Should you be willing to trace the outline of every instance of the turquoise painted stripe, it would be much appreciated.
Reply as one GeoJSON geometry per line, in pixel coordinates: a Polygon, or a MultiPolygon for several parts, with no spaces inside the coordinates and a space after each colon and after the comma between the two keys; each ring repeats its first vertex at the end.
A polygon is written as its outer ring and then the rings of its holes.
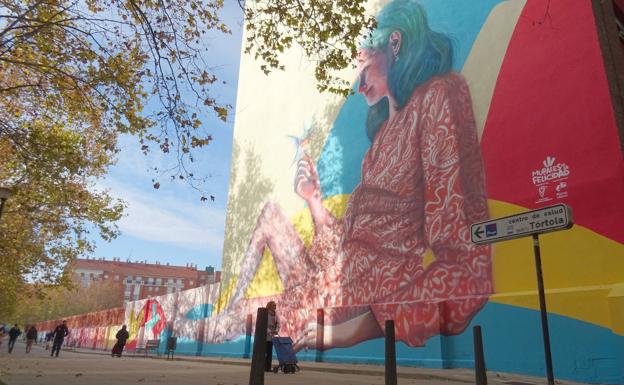
{"type": "MultiPolygon", "coordinates": [[[[398,365],[437,368],[473,368],[472,326],[480,324],[482,328],[487,370],[515,373],[545,377],[544,354],[539,311],[491,302],[487,304],[463,333],[456,336],[437,336],[428,340],[425,347],[411,348],[402,343],[397,343],[397,361],[398,365]]],[[[612,333],[609,329],[574,319],[549,313],[549,321],[555,378],[595,384],[624,384],[624,337],[612,333]]],[[[329,362],[341,362],[383,364],[384,344],[383,338],[364,342],[350,348],[334,349],[323,352],[323,360],[329,362]]],[[[238,341],[221,344],[203,344],[202,355],[233,357],[242,357],[245,350],[245,339],[243,335],[238,341]]],[[[314,360],[317,354],[314,350],[297,354],[299,361],[314,360]]]]}

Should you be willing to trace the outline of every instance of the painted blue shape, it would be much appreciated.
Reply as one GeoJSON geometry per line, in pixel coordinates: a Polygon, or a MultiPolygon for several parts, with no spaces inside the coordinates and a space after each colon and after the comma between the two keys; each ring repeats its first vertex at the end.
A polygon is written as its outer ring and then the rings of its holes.
{"type": "Polygon", "coordinates": [[[151,330],[160,319],[160,317],[157,312],[157,307],[156,303],[152,303],[152,309],[151,314],[152,312],[152,318],[148,321],[146,322],[145,327],[146,331],[147,331],[151,330]]]}
{"type": "MultiPolygon", "coordinates": [[[[546,376],[540,314],[536,310],[489,302],[477,315],[462,334],[454,336],[437,336],[429,339],[424,347],[409,347],[399,341],[396,348],[398,365],[437,368],[474,368],[474,357],[472,327],[479,324],[482,328],[486,365],[489,371],[511,372],[542,377],[546,376]]],[[[624,355],[624,337],[615,334],[609,329],[575,319],[555,314],[548,315],[555,378],[588,383],[624,384],[624,367],[622,359],[624,355]]],[[[350,348],[333,349],[323,353],[323,360],[328,362],[369,363],[384,364],[384,339],[377,339],[364,342],[350,348]]],[[[314,350],[297,356],[302,360],[313,360],[315,356],[314,350]]]]}
{"type": "MultiPolygon", "coordinates": [[[[475,317],[463,333],[455,336],[436,336],[429,339],[424,347],[410,347],[399,341],[396,347],[398,365],[434,368],[472,368],[474,364],[472,326],[479,324],[482,328],[486,363],[488,370],[515,373],[545,377],[544,352],[539,311],[496,303],[488,303],[475,317]]],[[[555,378],[594,384],[602,383],[624,385],[624,336],[615,335],[609,329],[575,319],[549,313],[553,362],[555,378]]],[[[384,364],[384,339],[380,338],[363,342],[349,348],[331,349],[322,353],[323,361],[330,362],[384,364]]],[[[241,335],[237,340],[219,344],[203,344],[200,351],[195,340],[178,340],[179,348],[176,353],[192,355],[198,354],[210,356],[243,357],[245,353],[246,337],[241,335]]],[[[301,361],[316,359],[316,350],[299,351],[296,357],[301,361]]]]}
{"type": "MultiPolygon", "coordinates": [[[[317,167],[324,198],[340,194],[350,194],[360,181],[361,177],[361,166],[364,155],[370,146],[370,142],[367,136],[365,123],[368,107],[363,97],[357,93],[346,100],[335,121],[320,156],[317,167]]],[[[454,58],[453,68],[458,72],[462,69],[476,38],[492,9],[506,0],[451,0],[447,1],[433,0],[420,0],[427,13],[429,24],[433,30],[445,33],[453,40],[454,58]]]]}
{"type": "Polygon", "coordinates": [[[190,320],[198,320],[210,317],[212,314],[214,306],[213,304],[199,304],[190,309],[183,317],[190,320]]]}

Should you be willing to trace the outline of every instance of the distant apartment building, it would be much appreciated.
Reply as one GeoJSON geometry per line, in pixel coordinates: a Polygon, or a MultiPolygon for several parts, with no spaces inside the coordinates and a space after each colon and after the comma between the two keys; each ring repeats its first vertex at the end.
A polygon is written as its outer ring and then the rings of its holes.
{"type": "Polygon", "coordinates": [[[120,257],[112,260],[86,258],[88,259],[77,259],[74,264],[74,272],[76,280],[84,287],[88,287],[92,282],[113,282],[118,283],[123,296],[124,301],[132,301],[198,287],[204,285],[219,282],[221,273],[210,266],[202,270],[197,270],[197,265],[189,264],[185,266],[175,266],[167,264],[153,263],[147,263],[147,261],[121,261],[120,257]]]}

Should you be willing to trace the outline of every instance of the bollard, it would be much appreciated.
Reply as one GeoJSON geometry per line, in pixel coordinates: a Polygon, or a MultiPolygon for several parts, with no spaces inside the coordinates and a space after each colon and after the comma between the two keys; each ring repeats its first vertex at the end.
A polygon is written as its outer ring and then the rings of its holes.
{"type": "Polygon", "coordinates": [[[258,308],[257,314],[255,334],[254,335],[253,352],[250,373],[249,385],[264,385],[264,375],[266,355],[266,340],[268,321],[268,308],[258,308]]]}
{"type": "Polygon", "coordinates": [[[322,362],[322,356],[324,348],[324,309],[317,309],[317,322],[316,345],[316,355],[315,362],[322,362]]]}
{"type": "Polygon", "coordinates": [[[474,347],[475,371],[476,385],[487,385],[487,376],[484,355],[482,339],[481,326],[474,326],[473,331],[474,347]]]}
{"type": "Polygon", "coordinates": [[[253,321],[252,318],[252,314],[248,314],[246,320],[246,328],[244,353],[243,358],[247,359],[250,358],[251,346],[251,337],[253,321]]]}
{"type": "Polygon", "coordinates": [[[393,320],[386,320],[385,323],[385,385],[397,385],[396,351],[395,340],[395,326],[393,320]]]}

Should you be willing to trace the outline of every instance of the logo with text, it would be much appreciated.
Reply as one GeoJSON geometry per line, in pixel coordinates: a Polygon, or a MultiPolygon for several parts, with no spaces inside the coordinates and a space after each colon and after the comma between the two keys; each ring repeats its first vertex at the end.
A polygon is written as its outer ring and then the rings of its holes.
{"type": "Polygon", "coordinates": [[[570,168],[566,163],[558,161],[556,157],[552,156],[548,156],[542,161],[541,168],[540,168],[531,172],[532,183],[537,187],[538,199],[535,203],[540,203],[549,201],[553,199],[560,199],[568,196],[568,185],[566,181],[570,175],[570,168]],[[548,188],[551,183],[553,183],[553,189],[548,188]],[[555,195],[553,196],[553,191],[555,195]]]}

